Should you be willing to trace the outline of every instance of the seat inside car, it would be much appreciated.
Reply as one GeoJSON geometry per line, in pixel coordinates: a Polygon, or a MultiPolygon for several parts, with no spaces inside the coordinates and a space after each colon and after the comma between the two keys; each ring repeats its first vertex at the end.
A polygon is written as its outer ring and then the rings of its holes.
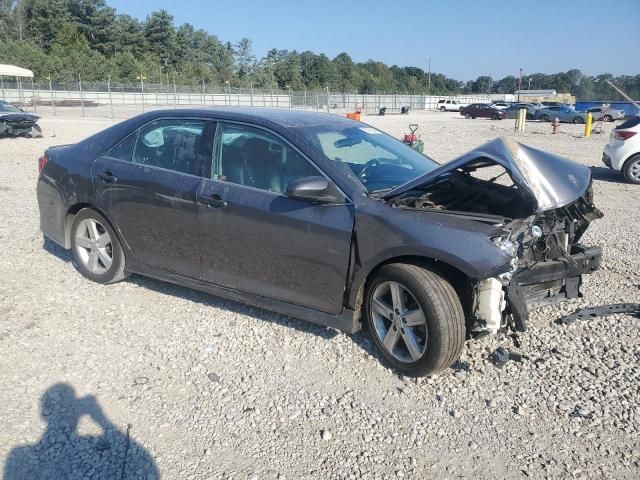
{"type": "Polygon", "coordinates": [[[282,153],[277,151],[277,146],[260,138],[243,136],[236,139],[229,145],[223,147],[222,160],[222,174],[225,179],[230,182],[261,189],[277,192],[283,192],[281,165],[282,167],[282,153]]]}

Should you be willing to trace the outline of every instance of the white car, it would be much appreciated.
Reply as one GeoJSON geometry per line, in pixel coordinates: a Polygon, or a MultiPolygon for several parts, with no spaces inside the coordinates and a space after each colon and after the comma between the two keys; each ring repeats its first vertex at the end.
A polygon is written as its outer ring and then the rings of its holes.
{"type": "Polygon", "coordinates": [[[502,110],[509,108],[511,105],[511,103],[505,102],[495,102],[491,104],[496,108],[502,110]]]}
{"type": "Polygon", "coordinates": [[[447,100],[441,99],[443,100],[439,100],[436,106],[436,109],[443,112],[448,111],[459,111],[463,107],[467,105],[456,100],[447,100]]]}
{"type": "Polygon", "coordinates": [[[602,159],[604,164],[613,169],[622,172],[627,180],[632,183],[640,184],[640,116],[635,116],[619,125],[611,132],[609,143],[605,146],[602,159]]]}

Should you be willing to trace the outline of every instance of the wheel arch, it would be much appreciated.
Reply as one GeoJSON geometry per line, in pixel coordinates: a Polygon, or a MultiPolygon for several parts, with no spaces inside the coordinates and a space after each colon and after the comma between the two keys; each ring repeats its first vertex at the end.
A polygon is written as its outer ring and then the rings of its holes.
{"type": "Polygon", "coordinates": [[[391,257],[379,262],[363,275],[357,285],[352,285],[351,291],[356,293],[353,304],[358,319],[362,319],[362,309],[364,301],[364,295],[372,279],[379,270],[384,266],[389,264],[398,263],[414,265],[431,270],[439,274],[451,284],[458,295],[463,307],[466,317],[470,317],[466,314],[470,311],[472,302],[472,290],[473,280],[461,270],[449,263],[426,256],[414,255],[400,255],[391,257]]]}
{"type": "Polygon", "coordinates": [[[122,239],[120,233],[113,223],[105,213],[94,205],[90,203],[80,202],[72,205],[67,211],[64,220],[64,234],[65,248],[71,248],[71,229],[76,215],[83,209],[87,208],[95,211],[105,218],[114,232],[118,235],[118,240],[122,243],[122,239]]]}

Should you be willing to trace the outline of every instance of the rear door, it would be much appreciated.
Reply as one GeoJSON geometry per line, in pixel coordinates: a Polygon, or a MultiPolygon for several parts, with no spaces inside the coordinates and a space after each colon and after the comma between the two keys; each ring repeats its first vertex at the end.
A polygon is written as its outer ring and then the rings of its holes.
{"type": "Polygon", "coordinates": [[[92,176],[99,207],[115,225],[124,241],[136,259],[148,266],[190,277],[198,278],[200,274],[196,196],[202,180],[202,172],[211,156],[212,138],[212,124],[202,119],[168,118],[153,121],[130,135],[93,163],[92,176]]]}
{"type": "Polygon", "coordinates": [[[206,281],[262,296],[330,313],[337,313],[341,311],[348,268],[354,217],[354,207],[348,202],[332,205],[286,197],[284,192],[288,182],[301,177],[323,175],[301,153],[276,134],[255,126],[243,124],[218,123],[215,147],[215,163],[209,179],[205,180],[198,196],[198,205],[202,278],[206,281]]]}

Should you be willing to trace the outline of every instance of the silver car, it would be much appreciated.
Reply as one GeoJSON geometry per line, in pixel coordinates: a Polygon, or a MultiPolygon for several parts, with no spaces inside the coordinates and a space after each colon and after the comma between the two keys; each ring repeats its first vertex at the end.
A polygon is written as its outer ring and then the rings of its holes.
{"type": "Polygon", "coordinates": [[[624,110],[615,109],[602,106],[604,107],[595,107],[587,109],[586,113],[591,113],[594,121],[599,120],[602,116],[604,121],[608,122],[612,122],[620,119],[624,119],[626,114],[624,110]]]}
{"type": "Polygon", "coordinates": [[[580,124],[585,123],[586,117],[586,112],[581,111],[577,111],[573,108],[562,105],[563,106],[549,106],[536,111],[535,118],[541,121],[553,121],[557,118],[561,122],[566,122],[580,124]]]}

